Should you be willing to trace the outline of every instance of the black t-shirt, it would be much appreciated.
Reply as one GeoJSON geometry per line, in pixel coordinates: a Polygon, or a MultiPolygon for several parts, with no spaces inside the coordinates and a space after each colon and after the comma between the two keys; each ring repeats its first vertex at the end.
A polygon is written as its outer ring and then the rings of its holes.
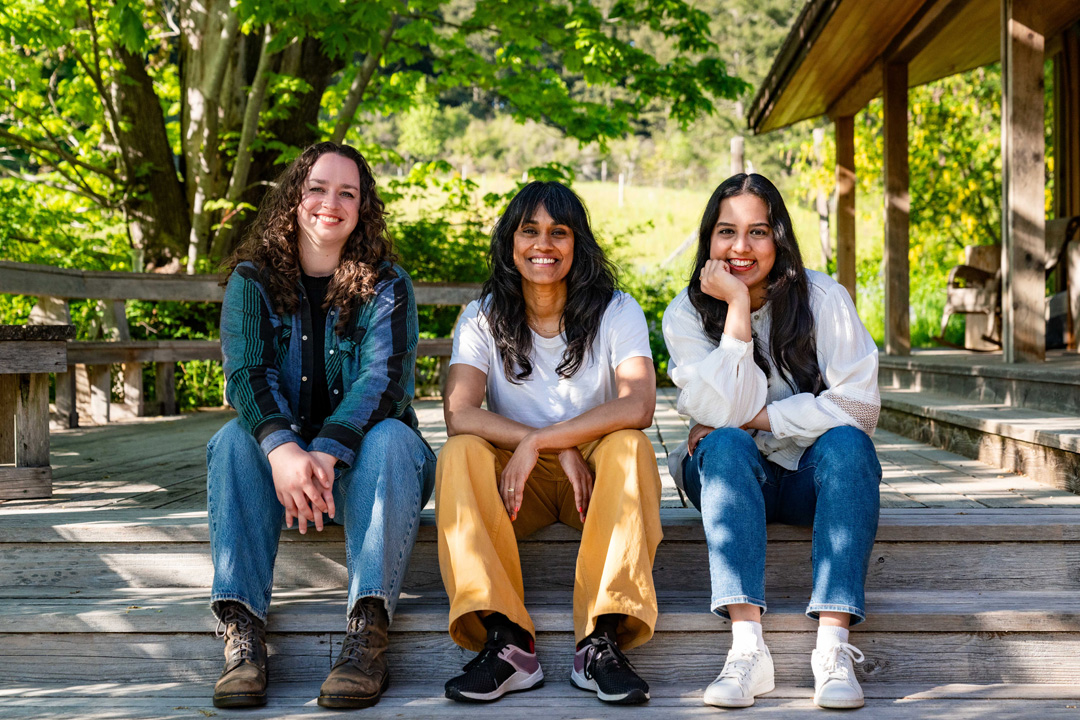
{"type": "Polygon", "coordinates": [[[314,277],[302,272],[302,281],[308,300],[312,321],[313,363],[313,376],[311,417],[310,426],[320,428],[331,413],[331,407],[325,367],[325,335],[328,310],[323,307],[328,287],[333,276],[314,277]]]}

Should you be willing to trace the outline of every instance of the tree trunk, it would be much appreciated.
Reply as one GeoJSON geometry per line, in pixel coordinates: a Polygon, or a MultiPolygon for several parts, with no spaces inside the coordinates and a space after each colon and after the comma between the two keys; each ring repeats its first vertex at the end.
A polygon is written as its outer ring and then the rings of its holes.
{"type": "Polygon", "coordinates": [[[161,265],[184,254],[190,230],[190,216],[166,131],[163,112],[142,58],[118,47],[117,55],[123,66],[122,76],[111,88],[114,103],[124,121],[118,129],[120,146],[127,157],[129,167],[137,168],[138,176],[129,179],[136,187],[136,194],[127,204],[129,222],[137,225],[131,235],[148,263],[161,265]]]}

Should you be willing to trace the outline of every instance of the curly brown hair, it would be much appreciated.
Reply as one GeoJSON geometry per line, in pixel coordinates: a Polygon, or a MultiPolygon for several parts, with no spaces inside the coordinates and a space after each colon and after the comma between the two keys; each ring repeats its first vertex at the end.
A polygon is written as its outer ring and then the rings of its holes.
{"type": "Polygon", "coordinates": [[[227,263],[229,276],[240,262],[253,262],[264,276],[268,292],[276,312],[282,314],[295,312],[301,303],[297,288],[301,278],[300,251],[298,237],[297,212],[304,186],[313,165],[323,154],[334,153],[356,162],[360,180],[358,223],[343,246],[341,257],[328,288],[324,308],[339,307],[340,313],[334,330],[340,335],[344,332],[356,306],[371,299],[378,279],[391,271],[389,265],[397,260],[386,226],[384,204],[378,193],[372,171],[363,156],[352,146],[321,142],[309,147],[281,174],[261,203],[256,219],[227,263]]]}

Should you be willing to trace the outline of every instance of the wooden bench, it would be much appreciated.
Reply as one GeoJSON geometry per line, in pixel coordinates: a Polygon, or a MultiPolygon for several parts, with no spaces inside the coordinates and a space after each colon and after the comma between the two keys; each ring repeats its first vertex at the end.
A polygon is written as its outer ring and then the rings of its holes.
{"type": "MultiPolygon", "coordinates": [[[[34,325],[70,324],[69,300],[76,299],[98,300],[103,313],[102,333],[110,338],[97,341],[70,341],[67,345],[67,371],[56,371],[56,410],[64,427],[78,427],[81,415],[95,423],[107,423],[113,416],[176,415],[175,362],[191,360],[221,360],[220,341],[175,339],[144,341],[132,340],[126,314],[126,300],[221,303],[224,293],[219,276],[198,276],[78,270],[0,261],[0,292],[38,297],[29,322],[34,325]],[[146,403],[142,377],[143,363],[155,363],[157,402],[151,406],[146,403]],[[112,364],[123,366],[124,402],[118,406],[111,402],[112,364]]],[[[479,295],[479,284],[415,283],[417,305],[463,306],[479,295]]],[[[447,358],[451,354],[452,338],[421,339],[417,356],[447,358]]]]}
{"type": "Polygon", "coordinates": [[[42,498],[51,497],[52,477],[50,463],[48,413],[49,391],[49,374],[67,370],[67,342],[76,335],[72,325],[54,326],[16,326],[0,325],[0,500],[42,498]]]}

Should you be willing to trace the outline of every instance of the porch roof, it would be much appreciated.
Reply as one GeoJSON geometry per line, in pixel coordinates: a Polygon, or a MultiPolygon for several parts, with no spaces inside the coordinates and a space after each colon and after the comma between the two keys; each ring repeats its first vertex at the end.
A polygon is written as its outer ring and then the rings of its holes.
{"type": "MultiPolygon", "coordinates": [[[[808,0],[748,110],[748,125],[753,132],[762,133],[825,114],[836,117],[854,114],[882,92],[882,65],[886,60],[907,62],[909,88],[1000,60],[1002,0],[891,0],[887,3],[860,0],[808,0]]],[[[1042,27],[1037,28],[1049,41],[1080,19],[1080,4],[1074,0],[1039,0],[1042,27]]]]}

